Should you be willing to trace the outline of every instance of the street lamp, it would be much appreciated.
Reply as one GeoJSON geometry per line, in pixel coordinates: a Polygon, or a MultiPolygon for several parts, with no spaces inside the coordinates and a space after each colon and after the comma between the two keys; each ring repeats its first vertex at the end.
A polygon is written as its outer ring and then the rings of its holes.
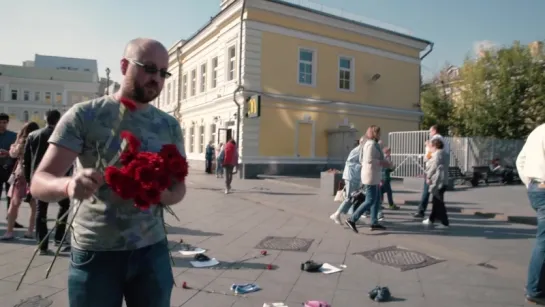
{"type": "Polygon", "coordinates": [[[110,73],[110,69],[108,68],[107,67],[105,71],[106,73],[106,77],[107,81],[106,86],[106,95],[109,95],[109,89],[110,73]]]}

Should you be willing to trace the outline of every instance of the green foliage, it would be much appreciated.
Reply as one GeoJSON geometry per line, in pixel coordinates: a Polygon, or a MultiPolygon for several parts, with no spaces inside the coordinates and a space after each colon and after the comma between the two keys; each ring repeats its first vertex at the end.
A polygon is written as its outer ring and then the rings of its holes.
{"type": "Polygon", "coordinates": [[[421,102],[420,100],[421,109],[424,114],[422,121],[423,129],[427,129],[433,125],[437,125],[439,132],[443,135],[448,135],[450,123],[450,119],[452,108],[451,102],[439,88],[432,83],[422,85],[421,90],[421,102]]]}
{"type": "Polygon", "coordinates": [[[528,47],[515,42],[512,46],[489,52],[482,57],[476,60],[467,59],[461,69],[461,79],[457,86],[461,94],[456,100],[452,114],[452,129],[456,134],[464,136],[477,136],[494,137],[504,139],[523,139],[537,126],[545,121],[545,68],[542,55],[533,56],[528,47]]]}

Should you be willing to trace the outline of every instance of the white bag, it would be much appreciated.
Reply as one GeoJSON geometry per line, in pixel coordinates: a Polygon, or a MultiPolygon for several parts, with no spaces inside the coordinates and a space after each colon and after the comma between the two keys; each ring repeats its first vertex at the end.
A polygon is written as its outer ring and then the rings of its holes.
{"type": "Polygon", "coordinates": [[[337,191],[335,196],[334,199],[335,202],[343,202],[345,199],[345,187],[343,187],[343,189],[337,191]]]}

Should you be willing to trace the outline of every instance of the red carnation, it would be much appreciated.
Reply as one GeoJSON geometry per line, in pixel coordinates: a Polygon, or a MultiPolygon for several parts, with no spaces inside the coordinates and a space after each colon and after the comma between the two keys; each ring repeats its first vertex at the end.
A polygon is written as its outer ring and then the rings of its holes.
{"type": "Polygon", "coordinates": [[[133,101],[127,98],[123,97],[120,98],[120,103],[124,105],[129,111],[133,111],[136,110],[136,103],[133,101]]]}
{"type": "Polygon", "coordinates": [[[141,145],[141,141],[133,134],[129,131],[124,130],[126,131],[122,131],[120,135],[122,139],[126,140],[128,144],[128,151],[133,153],[137,153],[139,150],[141,145]]]}

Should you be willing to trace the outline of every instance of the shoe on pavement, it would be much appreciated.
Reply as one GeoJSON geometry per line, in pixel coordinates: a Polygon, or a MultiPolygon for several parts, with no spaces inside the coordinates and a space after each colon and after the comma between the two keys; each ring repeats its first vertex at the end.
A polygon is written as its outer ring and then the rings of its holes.
{"type": "Polygon", "coordinates": [[[250,283],[247,284],[234,284],[231,286],[231,290],[236,294],[245,294],[253,292],[256,292],[262,289],[256,284],[250,283]]]}
{"type": "Polygon", "coordinates": [[[376,298],[378,294],[381,289],[381,288],[382,287],[378,286],[376,287],[369,292],[368,291],[368,295],[371,300],[375,300],[375,298],[376,298]]]}
{"type": "Polygon", "coordinates": [[[377,223],[378,224],[374,224],[370,226],[370,230],[372,231],[379,230],[386,230],[386,227],[382,225],[377,223]]]}
{"type": "Polygon", "coordinates": [[[336,213],[332,213],[334,214],[330,215],[330,219],[334,221],[336,224],[340,225],[341,223],[340,214],[336,213]]]}
{"type": "Polygon", "coordinates": [[[386,302],[390,300],[391,298],[391,294],[388,288],[389,287],[382,287],[378,292],[378,293],[374,300],[377,302],[386,302]]]}
{"type": "Polygon", "coordinates": [[[346,225],[356,233],[358,233],[358,230],[356,226],[355,222],[349,221],[351,220],[346,219],[345,222],[346,225]]]}
{"type": "Polygon", "coordinates": [[[26,227],[22,225],[17,222],[15,222],[14,227],[14,228],[19,229],[24,228],[26,227]]]}
{"type": "Polygon", "coordinates": [[[422,221],[422,223],[423,225],[432,226],[434,223],[429,220],[429,218],[422,221]]]}
{"type": "Polygon", "coordinates": [[[440,224],[435,227],[437,229],[449,229],[449,226],[448,225],[440,224]]]}
{"type": "Polygon", "coordinates": [[[423,218],[425,217],[423,213],[417,212],[418,213],[414,213],[413,216],[415,218],[423,218]]]}
{"type": "Polygon", "coordinates": [[[544,305],[545,307],[545,298],[541,297],[531,297],[527,295],[526,296],[526,302],[533,304],[540,305],[544,305]]]}
{"type": "Polygon", "coordinates": [[[400,208],[400,207],[394,204],[395,205],[389,205],[388,209],[393,210],[399,210],[400,208]]]}

